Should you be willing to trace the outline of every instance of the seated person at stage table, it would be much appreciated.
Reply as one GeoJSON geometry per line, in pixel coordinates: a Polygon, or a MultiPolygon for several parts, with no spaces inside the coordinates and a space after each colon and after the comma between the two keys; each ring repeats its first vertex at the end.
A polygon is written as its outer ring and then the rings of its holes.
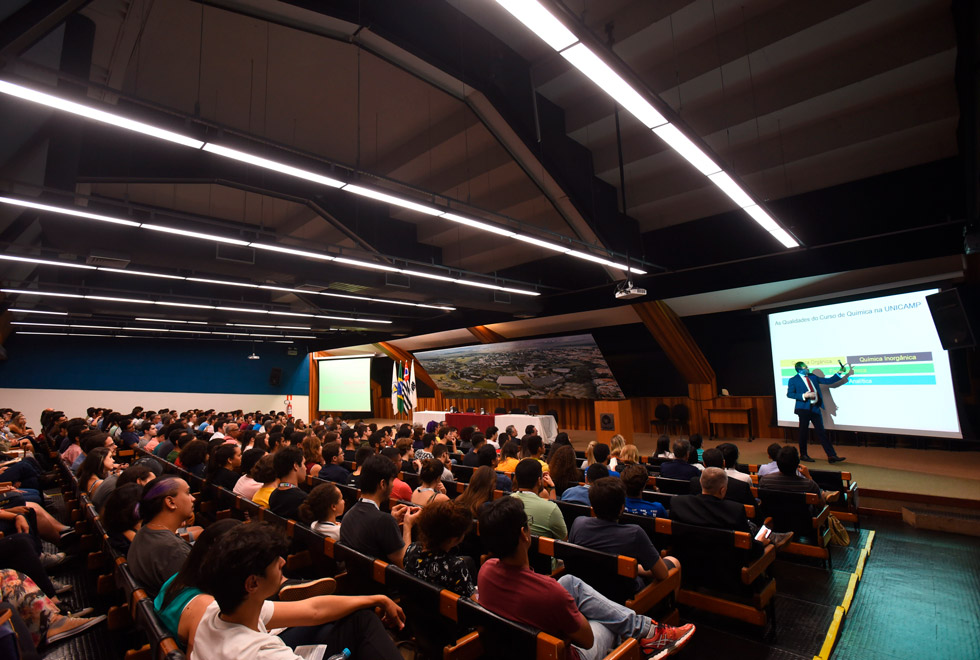
{"type": "MultiPolygon", "coordinates": [[[[670,512],[671,520],[687,524],[749,533],[754,536],[758,530],[758,526],[747,518],[744,506],[725,497],[727,488],[732,484],[738,482],[730,479],[720,467],[706,467],[700,478],[701,486],[701,494],[695,495],[677,496],[672,500],[670,512]]],[[[793,532],[773,533],[766,539],[761,542],[765,545],[773,542],[779,548],[792,538],[793,532]]]]}
{"type": "Polygon", "coordinates": [[[786,446],[781,448],[777,457],[778,472],[767,475],[759,479],[759,489],[766,489],[797,492],[809,492],[818,494],[825,503],[829,503],[837,501],[840,495],[839,491],[830,491],[824,492],[809,476],[808,468],[800,465],[800,457],[796,447],[786,446]]]}
{"type": "Polygon", "coordinates": [[[566,574],[556,581],[549,576],[534,573],[530,568],[528,554],[532,534],[526,513],[513,498],[506,497],[482,504],[479,517],[481,539],[493,557],[483,564],[478,575],[479,600],[483,607],[505,618],[538,628],[547,633],[569,641],[572,645],[569,657],[590,660],[604,657],[615,647],[621,638],[635,637],[647,656],[662,658],[679,650],[695,632],[692,624],[679,627],[666,626],[607,599],[577,577],[566,574]]]}
{"type": "Polygon", "coordinates": [[[586,481],[585,485],[578,485],[566,489],[561,497],[561,501],[575,503],[590,506],[589,493],[590,485],[599,479],[610,476],[609,471],[605,465],[600,463],[594,463],[586,469],[585,474],[586,481]]]}
{"type": "Polygon", "coordinates": [[[193,657],[211,660],[298,660],[302,658],[325,657],[350,649],[354,657],[388,660],[401,660],[401,655],[381,622],[400,630],[404,624],[404,612],[389,598],[382,595],[358,596],[318,596],[292,602],[268,600],[280,590],[285,555],[288,550],[288,540],[265,523],[236,525],[220,536],[206,555],[200,571],[204,578],[203,588],[216,599],[206,607],[193,638],[193,657]],[[380,620],[373,610],[377,606],[384,613],[380,620]],[[302,656],[293,649],[304,651],[302,656]]]}
{"type": "Polygon", "coordinates": [[[661,503],[645,501],[642,496],[643,491],[647,484],[649,474],[645,465],[626,465],[621,474],[621,479],[626,490],[625,513],[650,517],[667,517],[667,511],[661,503]]]}
{"type": "MultiPolygon", "coordinates": [[[[751,484],[731,477],[726,471],[729,480],[726,489],[725,499],[742,504],[757,505],[759,501],[752,495],[751,484]]],[[[725,470],[724,457],[722,451],[717,448],[705,450],[703,457],[705,469],[712,467],[725,470]]],[[[691,477],[691,494],[696,495],[701,494],[701,476],[691,477]]]]}
{"type": "Polygon", "coordinates": [[[579,516],[574,521],[568,539],[571,543],[603,552],[635,558],[639,564],[635,591],[641,590],[649,581],[660,581],[667,578],[670,568],[680,566],[680,561],[672,557],[662,558],[643,529],[637,524],[621,524],[617,522],[625,509],[626,491],[621,480],[614,477],[606,477],[595,481],[589,491],[590,501],[595,517],[579,516]]]}
{"type": "Polygon", "coordinates": [[[553,494],[553,486],[549,476],[543,473],[539,462],[532,458],[526,458],[519,462],[515,471],[517,491],[509,496],[522,502],[526,512],[531,519],[531,534],[563,540],[567,537],[567,528],[561,512],[555,503],[548,498],[549,493],[553,494]]]}
{"type": "Polygon", "coordinates": [[[680,439],[674,442],[673,449],[674,459],[661,464],[660,469],[660,476],[665,478],[672,479],[689,480],[693,477],[700,475],[700,470],[688,462],[688,459],[691,449],[689,442],[685,439],[680,439]]]}
{"type": "Polygon", "coordinates": [[[391,461],[383,457],[373,455],[368,458],[361,469],[360,480],[361,499],[344,515],[340,532],[340,542],[360,552],[402,567],[406,547],[411,541],[411,530],[421,509],[399,504],[393,507],[390,514],[380,510],[380,506],[389,500],[393,481],[397,473],[395,466],[391,461]]]}
{"type": "Polygon", "coordinates": [[[822,377],[811,374],[806,364],[801,361],[794,364],[797,374],[788,380],[787,397],[796,400],[795,413],[799,418],[799,434],[798,438],[800,459],[809,462],[814,460],[807,454],[807,441],[811,422],[830,463],[841,462],[847,458],[837,456],[835,449],[827,437],[823,421],[824,397],[818,385],[830,385],[853,375],[853,367],[844,376],[844,366],[832,377],[822,377]]]}

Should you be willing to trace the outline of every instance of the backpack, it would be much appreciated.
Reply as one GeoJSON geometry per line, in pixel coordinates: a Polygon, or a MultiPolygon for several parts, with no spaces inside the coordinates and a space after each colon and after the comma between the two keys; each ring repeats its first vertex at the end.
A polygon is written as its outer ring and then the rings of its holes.
{"type": "Polygon", "coordinates": [[[830,533],[829,543],[842,546],[849,546],[850,542],[849,534],[839,519],[832,514],[830,514],[828,518],[828,522],[830,533]]]}

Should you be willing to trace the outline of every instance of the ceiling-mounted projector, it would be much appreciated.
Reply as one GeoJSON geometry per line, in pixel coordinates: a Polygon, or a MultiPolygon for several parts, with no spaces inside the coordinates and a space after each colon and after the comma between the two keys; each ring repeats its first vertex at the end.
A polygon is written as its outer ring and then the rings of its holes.
{"type": "Polygon", "coordinates": [[[619,300],[629,300],[645,296],[647,293],[646,289],[633,286],[631,281],[626,281],[618,285],[615,292],[615,298],[619,300]]]}
{"type": "Polygon", "coordinates": [[[247,359],[252,360],[259,360],[260,358],[261,357],[253,352],[251,354],[247,356],[247,359]]]}

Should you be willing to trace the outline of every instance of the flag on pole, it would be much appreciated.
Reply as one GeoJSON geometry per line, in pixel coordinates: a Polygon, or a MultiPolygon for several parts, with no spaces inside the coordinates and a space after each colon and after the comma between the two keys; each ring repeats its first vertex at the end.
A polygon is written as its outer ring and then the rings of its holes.
{"type": "Polygon", "coordinates": [[[414,410],[417,409],[417,394],[416,387],[415,364],[413,359],[411,366],[410,378],[408,387],[410,410],[414,410]]]}
{"type": "Polygon", "coordinates": [[[394,415],[399,412],[399,400],[398,396],[399,392],[398,363],[393,361],[393,367],[391,383],[391,401],[394,415]]]}

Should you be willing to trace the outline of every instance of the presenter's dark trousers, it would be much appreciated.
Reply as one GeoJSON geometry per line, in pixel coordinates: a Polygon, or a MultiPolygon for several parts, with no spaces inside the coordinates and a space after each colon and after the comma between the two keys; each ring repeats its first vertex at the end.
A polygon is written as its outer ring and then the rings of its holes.
{"type": "Polygon", "coordinates": [[[809,432],[809,425],[812,423],[817,434],[819,440],[828,458],[836,458],[836,452],[832,445],[829,441],[824,427],[821,409],[816,408],[809,410],[797,410],[796,413],[799,417],[799,433],[798,437],[800,456],[807,456],[807,444],[809,432]]]}

